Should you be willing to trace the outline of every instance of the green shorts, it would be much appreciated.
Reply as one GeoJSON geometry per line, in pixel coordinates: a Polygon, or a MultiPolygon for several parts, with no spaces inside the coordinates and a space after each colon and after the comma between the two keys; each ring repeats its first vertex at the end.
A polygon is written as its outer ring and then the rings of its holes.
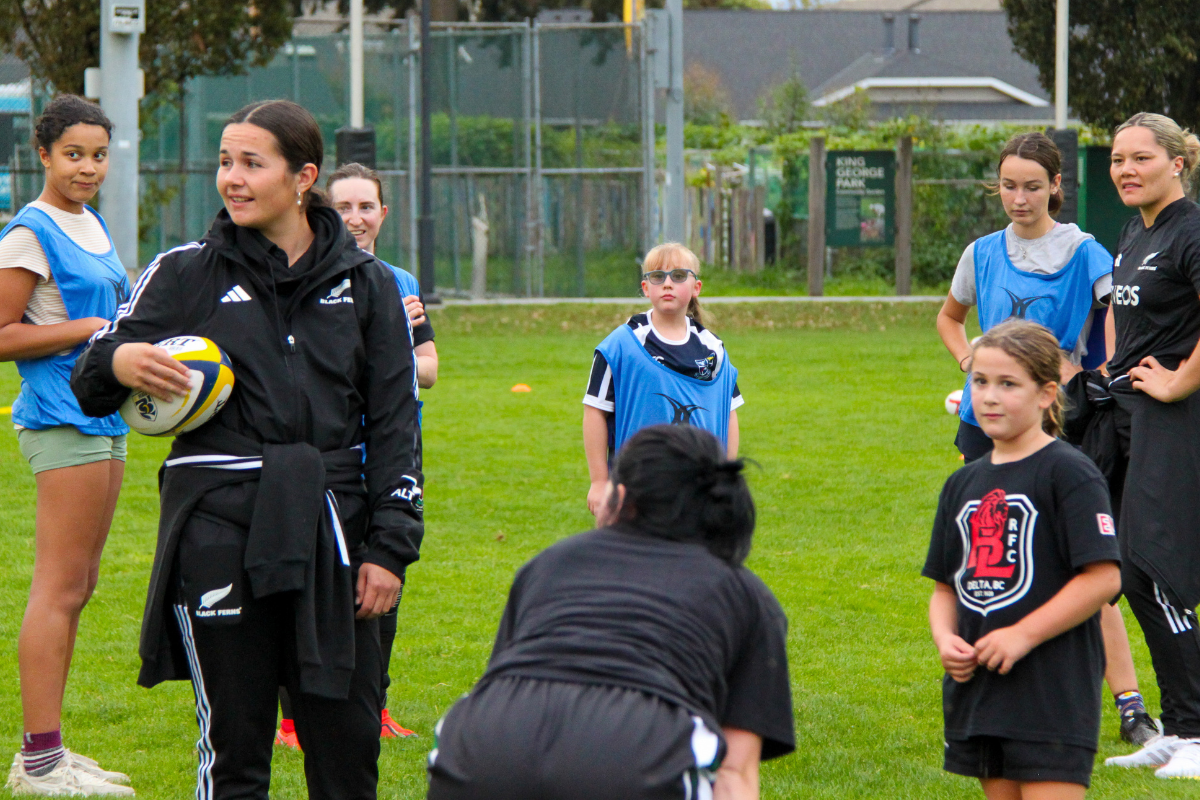
{"type": "Polygon", "coordinates": [[[31,466],[34,474],[49,470],[82,465],[112,459],[126,461],[126,434],[113,437],[83,434],[73,426],[59,426],[40,430],[21,429],[17,431],[20,450],[31,466]]]}

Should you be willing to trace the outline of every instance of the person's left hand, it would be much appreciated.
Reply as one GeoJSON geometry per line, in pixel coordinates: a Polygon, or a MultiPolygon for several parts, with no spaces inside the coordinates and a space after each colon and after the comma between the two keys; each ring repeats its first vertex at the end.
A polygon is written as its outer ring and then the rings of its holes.
{"type": "Polygon", "coordinates": [[[402,584],[401,579],[386,569],[376,564],[364,563],[359,570],[355,596],[355,602],[359,607],[355,615],[355,619],[373,619],[391,610],[396,604],[402,584]]]}
{"type": "Polygon", "coordinates": [[[1035,642],[1017,624],[995,630],[978,640],[975,646],[976,657],[979,665],[1002,674],[1008,674],[1016,663],[1024,657],[1033,649],[1035,642]]]}
{"type": "Polygon", "coordinates": [[[405,309],[410,319],[412,327],[416,327],[426,321],[425,310],[423,305],[419,297],[415,295],[411,295],[404,298],[405,309]]]}
{"type": "MultiPolygon", "coordinates": [[[[1187,396],[1175,386],[1175,378],[1178,372],[1163,367],[1154,356],[1148,356],[1142,360],[1138,366],[1130,369],[1128,374],[1133,387],[1162,402],[1174,402],[1187,396]]],[[[1180,363],[1180,370],[1186,363],[1186,359],[1180,363]]]]}

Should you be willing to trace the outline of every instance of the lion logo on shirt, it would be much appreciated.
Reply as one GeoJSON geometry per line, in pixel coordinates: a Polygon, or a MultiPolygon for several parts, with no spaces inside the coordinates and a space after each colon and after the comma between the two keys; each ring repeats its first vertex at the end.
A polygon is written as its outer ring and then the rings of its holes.
{"type": "Polygon", "coordinates": [[[1037,517],[1037,510],[1027,496],[1020,494],[1006,494],[1003,489],[994,489],[979,499],[966,502],[956,518],[964,550],[963,565],[955,575],[956,592],[963,605],[984,615],[1017,602],[1027,593],[1033,579],[1032,539],[1037,517]]]}

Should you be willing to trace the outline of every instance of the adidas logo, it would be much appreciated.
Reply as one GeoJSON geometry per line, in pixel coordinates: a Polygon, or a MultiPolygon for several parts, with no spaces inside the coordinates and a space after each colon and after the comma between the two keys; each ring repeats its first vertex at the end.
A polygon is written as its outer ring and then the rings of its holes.
{"type": "Polygon", "coordinates": [[[223,296],[220,302],[225,303],[247,302],[253,299],[240,285],[236,285],[223,296]]]}

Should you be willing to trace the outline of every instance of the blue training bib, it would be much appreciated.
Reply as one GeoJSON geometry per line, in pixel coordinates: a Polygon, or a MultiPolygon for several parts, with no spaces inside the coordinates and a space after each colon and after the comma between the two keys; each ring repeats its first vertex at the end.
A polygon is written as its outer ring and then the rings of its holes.
{"type": "Polygon", "coordinates": [[[611,369],[615,395],[614,451],[618,451],[625,441],[642,428],[657,424],[690,424],[713,433],[723,444],[727,444],[728,425],[737,373],[726,353],[721,366],[712,380],[706,381],[678,373],[656,361],[646,350],[629,325],[621,325],[596,348],[611,369]]]}
{"type": "MultiPolygon", "coordinates": [[[[1023,271],[1013,265],[1006,250],[1005,229],[978,239],[974,245],[975,280],[979,321],[984,332],[1009,319],[1016,318],[1028,320],[1045,326],[1058,338],[1060,347],[1067,353],[1073,352],[1093,304],[1092,288],[1095,281],[1112,271],[1112,256],[1095,239],[1087,239],[1081,243],[1070,261],[1056,273],[1046,274],[1023,271]]],[[[978,427],[971,403],[971,381],[968,375],[959,410],[960,419],[978,427]]]]}
{"type": "MultiPolygon", "coordinates": [[[[130,289],[126,272],[110,242],[110,250],[103,254],[94,254],[79,246],[44,211],[26,205],[0,233],[0,239],[16,226],[25,226],[34,232],[45,254],[68,315],[72,320],[88,317],[115,318],[119,306],[129,298],[130,289]]],[[[37,430],[69,424],[88,435],[116,436],[128,433],[129,429],[118,413],[97,419],[84,415],[69,386],[70,376],[76,360],[85,347],[85,342],[65,355],[53,355],[16,362],[22,379],[20,395],[14,403],[12,417],[15,424],[37,430]]],[[[85,205],[85,212],[94,214],[108,236],[107,228],[99,214],[85,205]]]]}

